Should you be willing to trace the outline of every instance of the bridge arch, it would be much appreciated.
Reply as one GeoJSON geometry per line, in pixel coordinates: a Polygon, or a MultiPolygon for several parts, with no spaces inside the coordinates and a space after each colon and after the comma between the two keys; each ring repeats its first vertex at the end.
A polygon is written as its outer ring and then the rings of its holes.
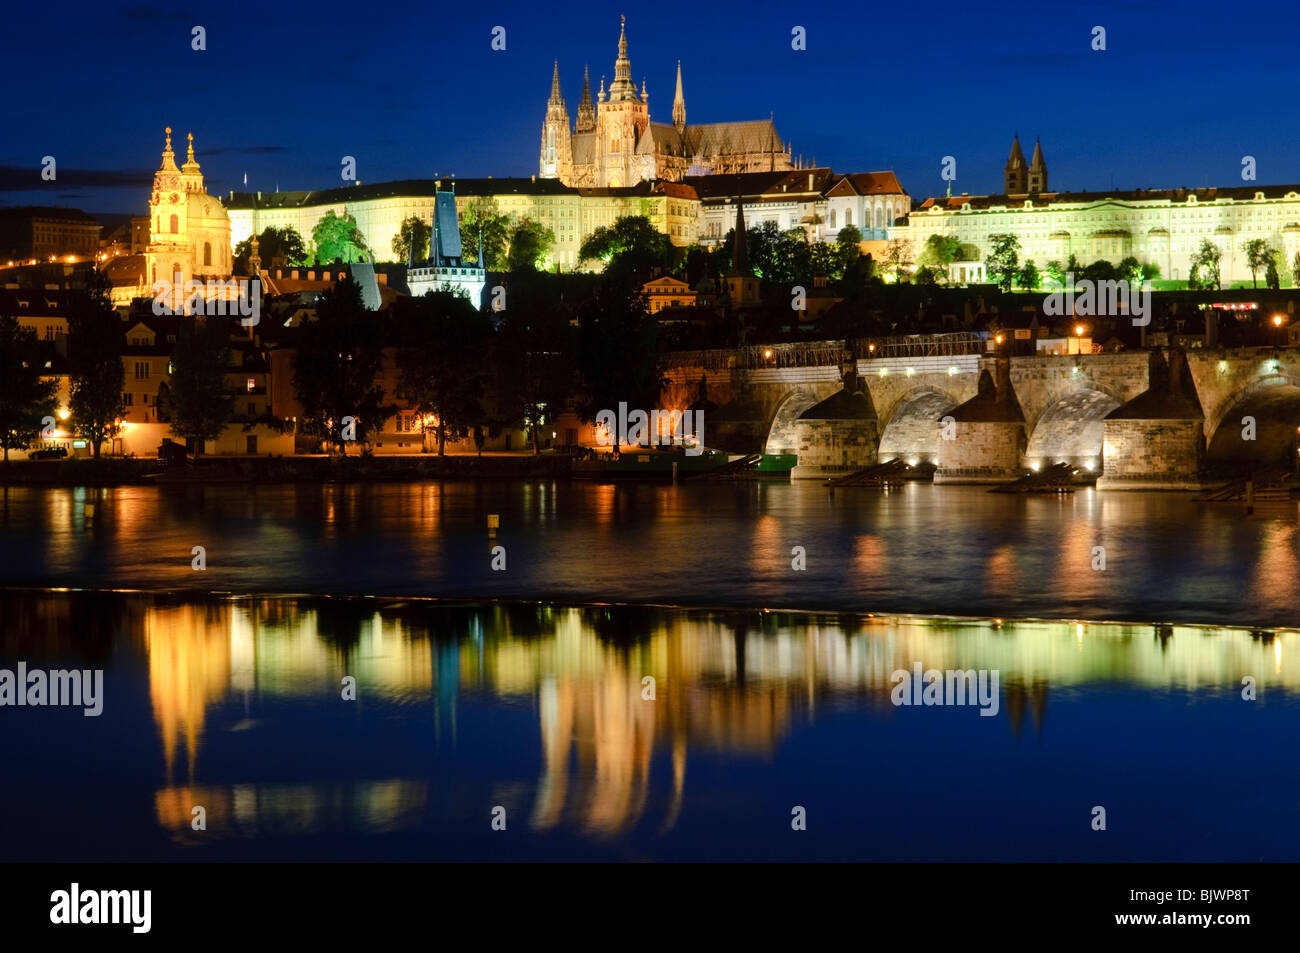
{"type": "Polygon", "coordinates": [[[1122,403],[1116,396],[1100,388],[1085,386],[1062,395],[1050,403],[1039,415],[1030,435],[1025,453],[1026,464],[1035,468],[1065,462],[1099,474],[1104,466],[1103,455],[1106,417],[1122,403]]]}
{"type": "Polygon", "coordinates": [[[937,463],[940,437],[939,419],[958,406],[959,402],[951,395],[936,388],[923,386],[911,390],[896,401],[890,413],[889,420],[882,432],[877,458],[883,462],[899,457],[909,462],[922,461],[937,463]]]}
{"type": "Polygon", "coordinates": [[[1294,465],[1293,458],[1300,426],[1300,378],[1284,372],[1271,372],[1225,398],[1211,417],[1206,447],[1206,462],[1211,465],[1220,464],[1276,465],[1289,469],[1294,465]],[[1254,440],[1246,439],[1245,417],[1254,417],[1254,440]]]}
{"type": "Polygon", "coordinates": [[[807,391],[797,390],[784,396],[778,405],[768,428],[764,452],[770,454],[798,454],[799,437],[795,424],[801,414],[818,403],[819,399],[807,391]]]}

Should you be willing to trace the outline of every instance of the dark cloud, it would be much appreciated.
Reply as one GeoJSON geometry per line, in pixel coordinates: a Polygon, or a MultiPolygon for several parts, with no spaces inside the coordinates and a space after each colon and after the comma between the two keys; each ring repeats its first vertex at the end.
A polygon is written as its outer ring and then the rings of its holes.
{"type": "Polygon", "coordinates": [[[140,189],[149,187],[150,176],[136,171],[69,169],[56,166],[56,178],[53,182],[42,179],[40,165],[23,166],[0,164],[0,191],[7,192],[30,191],[51,191],[68,188],[82,189],[89,188],[109,189],[124,188],[140,189]]]}

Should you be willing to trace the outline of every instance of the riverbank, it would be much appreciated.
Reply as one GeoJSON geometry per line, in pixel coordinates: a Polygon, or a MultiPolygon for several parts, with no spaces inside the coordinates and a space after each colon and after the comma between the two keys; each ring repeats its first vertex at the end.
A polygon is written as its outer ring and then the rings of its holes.
{"type": "Polygon", "coordinates": [[[356,482],[412,482],[433,479],[510,479],[569,478],[572,461],[567,457],[552,455],[499,454],[480,456],[462,455],[239,457],[202,458],[185,467],[165,468],[160,461],[146,458],[79,459],[46,461],[14,460],[0,466],[0,485],[71,486],[105,487],[139,485],[238,484],[356,482]]]}

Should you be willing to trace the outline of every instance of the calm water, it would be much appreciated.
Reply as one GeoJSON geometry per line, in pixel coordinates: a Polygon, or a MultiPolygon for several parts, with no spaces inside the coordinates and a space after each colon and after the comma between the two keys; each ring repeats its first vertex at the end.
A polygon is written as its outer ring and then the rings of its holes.
{"type": "Polygon", "coordinates": [[[627,486],[504,483],[121,490],[0,489],[0,669],[104,669],[104,714],[86,719],[79,708],[0,707],[0,859],[453,859],[1300,860],[1300,664],[1296,506],[1208,508],[1179,495],[1078,493],[1066,498],[1023,498],[920,485],[889,493],[803,485],[627,486]],[[895,706],[893,672],[924,669],[997,672],[996,714],[971,706],[895,706]],[[500,513],[507,569],[492,571],[486,514],[500,513]],[[806,547],[807,571],[791,570],[791,546],[806,547]],[[191,569],[192,546],[206,547],[207,570],[191,569]],[[793,807],[807,810],[807,831],[791,830],[793,807]],[[1107,831],[1091,829],[1093,807],[1106,808],[1107,831]],[[206,809],[207,831],[190,828],[194,806],[206,809]],[[356,679],[356,700],[341,698],[344,677],[356,679]],[[1095,546],[1105,547],[1106,570],[1092,570],[1095,546]],[[1242,700],[1244,677],[1253,678],[1257,700],[1242,700]],[[504,809],[506,831],[491,829],[494,808],[504,809]],[[565,601],[627,604],[572,609],[565,601]]]}
{"type": "Polygon", "coordinates": [[[1295,760],[1300,657],[1292,638],[1233,629],[965,621],[637,608],[453,607],[382,600],[240,598],[202,601],[157,595],[12,593],[0,597],[5,618],[4,659],[24,658],[30,668],[103,667],[104,714],[88,719],[77,709],[1,708],[0,750],[8,781],[0,790],[0,859],[562,858],[1153,859],[1300,860],[1300,763],[1295,760]],[[917,662],[933,668],[1000,671],[997,714],[983,717],[975,707],[895,707],[890,674],[917,662]],[[1109,812],[1106,832],[1090,830],[1091,810],[1100,804],[1109,812]],[[1258,700],[1240,700],[1242,676],[1256,678],[1258,700]],[[807,831],[790,830],[793,806],[807,810],[807,831]],[[207,831],[190,829],[195,804],[207,810],[207,831]],[[356,701],[340,697],[345,675],[357,679],[356,701]],[[505,808],[506,831],[490,830],[495,807],[505,808]],[[655,699],[643,698],[644,677],[655,678],[655,699]]]}
{"type": "Polygon", "coordinates": [[[982,616],[1300,626],[1300,559],[1296,503],[1263,505],[1249,518],[1239,504],[1199,504],[1182,494],[1080,492],[1053,498],[989,494],[982,488],[911,485],[896,491],[840,489],[805,483],[614,487],[579,483],[424,484],[400,485],[225,487],[180,490],[136,487],[106,490],[0,488],[0,586],[185,589],[247,593],[333,593],[875,611],[982,616]],[[499,513],[506,570],[494,572],[485,519],[499,513]],[[806,571],[791,569],[794,546],[806,550],[806,571]],[[205,547],[207,570],[192,569],[194,546],[205,547]],[[1105,548],[1105,570],[1092,569],[1097,546],[1105,548]],[[86,501],[97,507],[92,521],[83,516],[86,501]]]}

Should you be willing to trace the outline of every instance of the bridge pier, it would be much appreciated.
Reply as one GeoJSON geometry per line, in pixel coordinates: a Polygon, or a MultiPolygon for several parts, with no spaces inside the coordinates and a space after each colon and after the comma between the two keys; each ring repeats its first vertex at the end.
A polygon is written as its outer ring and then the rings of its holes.
{"type": "Polygon", "coordinates": [[[1097,482],[1098,489],[1153,489],[1196,490],[1204,486],[1198,475],[1205,456],[1204,417],[1185,354],[1174,350],[1168,363],[1159,351],[1152,351],[1150,359],[1148,390],[1111,412],[1106,418],[1103,450],[1104,470],[1097,482]]]}
{"type": "Polygon", "coordinates": [[[877,450],[880,438],[878,417],[869,393],[853,369],[845,372],[843,389],[803,412],[794,423],[797,442],[798,464],[791,475],[792,479],[840,476],[874,465],[877,461],[877,450]]]}
{"type": "Polygon", "coordinates": [[[968,483],[1003,483],[1017,479],[1025,473],[1022,464],[1027,444],[1025,417],[1009,380],[1009,358],[1000,358],[996,363],[997,382],[987,369],[981,371],[976,396],[951,412],[951,421],[937,423],[940,433],[938,466],[934,478],[935,484],[968,483]]]}

